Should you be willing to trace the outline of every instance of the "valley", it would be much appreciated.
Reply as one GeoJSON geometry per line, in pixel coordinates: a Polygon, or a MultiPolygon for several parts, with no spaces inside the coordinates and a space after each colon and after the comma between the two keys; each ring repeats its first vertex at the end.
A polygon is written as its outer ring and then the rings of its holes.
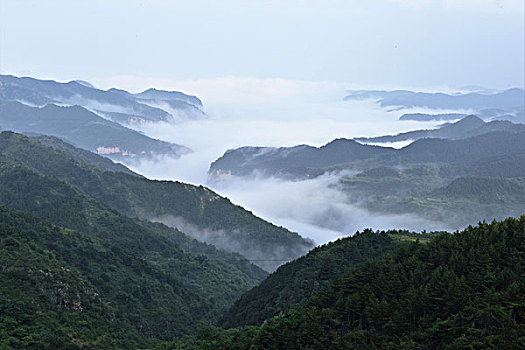
{"type": "Polygon", "coordinates": [[[525,129],[510,113],[507,121],[470,115],[445,123],[396,120],[401,111],[381,111],[375,123],[388,130],[390,123],[399,123],[400,134],[359,136],[359,129],[324,143],[283,146],[245,146],[225,150],[227,142],[242,142],[243,138],[218,140],[211,152],[200,147],[207,139],[201,135],[168,134],[171,130],[217,125],[198,98],[173,91],[150,89],[136,95],[119,89],[99,90],[84,82],[63,83],[2,76],[0,103],[0,213],[1,250],[0,348],[53,347],[62,348],[227,349],[395,347],[417,344],[430,348],[447,343],[507,347],[520,342],[523,323],[521,319],[525,196],[525,129]],[[192,183],[177,181],[177,166],[192,173],[192,183]],[[499,307],[497,323],[492,310],[482,306],[489,301],[499,307]],[[162,169],[162,176],[147,174],[150,166],[162,169]],[[117,105],[141,117],[114,111],[117,105]],[[469,324],[461,334],[456,330],[463,321],[469,324]],[[384,146],[406,141],[404,148],[384,146]],[[492,278],[480,283],[487,272],[492,278]],[[192,156],[198,166],[192,169],[192,156]]]}

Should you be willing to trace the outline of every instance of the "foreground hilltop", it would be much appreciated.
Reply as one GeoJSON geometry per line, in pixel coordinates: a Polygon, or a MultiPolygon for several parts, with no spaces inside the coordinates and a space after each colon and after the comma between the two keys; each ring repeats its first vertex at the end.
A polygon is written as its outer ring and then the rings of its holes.
{"type": "MultiPolygon", "coordinates": [[[[158,347],[164,349],[310,349],[419,348],[424,349],[479,348],[518,349],[524,343],[525,271],[524,257],[525,245],[525,215],[518,219],[508,219],[501,222],[483,223],[453,234],[443,233],[429,240],[413,242],[400,247],[394,252],[345,269],[325,283],[322,275],[310,274],[302,283],[309,285],[317,283],[324,286],[257,327],[250,326],[225,330],[211,327],[202,330],[197,336],[184,338],[158,347]]],[[[279,280],[271,284],[263,282],[271,295],[276,297],[272,302],[275,306],[284,302],[279,299],[281,286],[291,287],[295,282],[294,273],[306,269],[305,262],[310,262],[309,269],[320,270],[331,260],[355,259],[357,251],[346,255],[331,244],[316,250],[308,259],[300,259],[285,266],[266,280],[279,280]]],[[[381,233],[374,239],[388,242],[381,233]]],[[[264,307],[267,302],[264,298],[260,306],[264,307]]]]}

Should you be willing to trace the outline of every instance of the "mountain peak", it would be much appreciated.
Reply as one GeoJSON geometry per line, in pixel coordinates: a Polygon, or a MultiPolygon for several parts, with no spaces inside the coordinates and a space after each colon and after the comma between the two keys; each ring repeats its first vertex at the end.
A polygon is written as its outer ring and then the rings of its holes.
{"type": "Polygon", "coordinates": [[[469,115],[452,124],[453,125],[462,125],[477,126],[481,126],[485,124],[485,123],[482,119],[475,115],[469,115]]]}

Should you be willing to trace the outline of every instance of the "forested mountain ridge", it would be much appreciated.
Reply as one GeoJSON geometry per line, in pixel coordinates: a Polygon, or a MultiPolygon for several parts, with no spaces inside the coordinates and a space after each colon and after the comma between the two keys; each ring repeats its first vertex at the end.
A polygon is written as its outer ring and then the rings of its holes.
{"type": "Polygon", "coordinates": [[[370,145],[364,145],[349,139],[337,139],[319,148],[304,145],[292,147],[273,148],[269,147],[244,147],[228,151],[221,157],[211,164],[209,173],[213,177],[220,177],[225,174],[236,176],[246,176],[255,172],[263,176],[271,176],[291,178],[309,178],[338,170],[367,168],[367,162],[378,166],[401,165],[405,163],[438,161],[447,163],[458,161],[458,155],[472,163],[491,156],[506,156],[525,152],[525,143],[522,138],[525,133],[525,125],[499,121],[487,123],[474,116],[470,116],[453,124],[445,125],[435,130],[421,130],[403,134],[366,139],[367,142],[391,142],[414,138],[416,141],[401,149],[395,149],[370,145]]]}
{"type": "MultiPolygon", "coordinates": [[[[186,333],[195,328],[195,313],[200,314],[199,319],[205,319],[209,308],[202,298],[181,285],[181,280],[159,269],[107,239],[102,239],[71,230],[67,230],[2,206],[0,210],[0,222],[2,241],[6,244],[7,254],[1,256],[5,269],[0,275],[11,283],[3,283],[2,306],[1,321],[4,345],[49,346],[54,343],[59,348],[74,348],[76,343],[85,344],[87,348],[101,348],[114,341],[132,346],[149,344],[148,337],[170,339],[173,335],[186,333]]],[[[183,256],[182,252],[171,257],[175,259],[183,256]]]]}
{"type": "Polygon", "coordinates": [[[121,172],[137,176],[142,176],[136,173],[135,173],[125,166],[119,163],[115,163],[111,160],[107,158],[98,156],[92,152],[79,148],[77,148],[59,138],[45,135],[33,137],[41,143],[54,149],[60,151],[73,158],[95,166],[101,170],[117,172],[121,172]]]}
{"type": "Polygon", "coordinates": [[[184,146],[155,139],[129,128],[133,124],[149,123],[162,121],[172,123],[205,117],[200,99],[177,91],[167,91],[151,89],[135,94],[119,89],[100,90],[83,81],[73,81],[62,83],[51,80],[42,80],[26,77],[21,78],[9,75],[0,75],[0,130],[9,130],[32,135],[39,134],[57,136],[77,146],[110,158],[130,162],[161,155],[165,155],[176,158],[190,151],[184,146]]]}
{"type": "Polygon", "coordinates": [[[250,175],[255,172],[263,176],[292,177],[309,177],[312,171],[318,176],[335,165],[382,156],[387,156],[395,153],[395,149],[384,147],[363,145],[353,140],[340,138],[332,141],[321,147],[315,147],[304,145],[278,148],[268,147],[244,147],[226,151],[224,155],[211,164],[209,172],[211,176],[219,178],[223,175],[244,176],[250,175]]]}
{"type": "MultiPolygon", "coordinates": [[[[138,337],[137,332],[123,322],[115,320],[116,308],[109,305],[107,295],[98,289],[76,268],[64,260],[60,255],[72,248],[61,244],[70,243],[63,239],[72,233],[12,210],[0,206],[0,263],[2,270],[0,277],[0,348],[74,348],[82,346],[88,349],[107,347],[123,347],[134,343],[138,337]],[[50,250],[45,248],[45,245],[62,245],[62,250],[50,250]],[[59,238],[56,242],[50,241],[59,238]]],[[[85,252],[90,251],[92,242],[77,236],[71,245],[81,243],[85,252]]]]}
{"type": "MultiPolygon", "coordinates": [[[[349,202],[373,212],[388,214],[411,214],[439,223],[441,227],[456,229],[486,219],[501,219],[511,216],[516,217],[525,212],[525,189],[522,185],[525,173],[525,130],[507,122],[492,122],[496,125],[511,125],[513,131],[494,131],[471,137],[455,139],[431,138],[420,139],[401,149],[358,144],[355,140],[339,139],[319,148],[304,146],[285,148],[254,148],[246,147],[230,151],[211,165],[210,176],[218,181],[235,181],[236,176],[240,177],[255,174],[262,177],[274,177],[295,181],[307,181],[326,174],[334,181],[333,187],[343,193],[349,202]],[[485,191],[473,192],[468,196],[456,195],[468,192],[467,187],[475,187],[483,181],[492,195],[485,195],[485,191]],[[460,189],[455,196],[446,188],[451,185],[455,187],[464,186],[466,191],[460,189]],[[507,187],[513,187],[514,191],[508,191],[507,187]]],[[[471,117],[461,123],[449,125],[457,130],[467,125],[489,125],[475,117],[471,117]]],[[[316,224],[323,226],[322,220],[316,224]]]]}
{"type": "Polygon", "coordinates": [[[425,244],[413,243],[381,258],[363,263],[347,271],[327,287],[293,307],[290,311],[267,322],[259,327],[245,327],[226,330],[210,327],[201,331],[197,336],[180,339],[163,345],[158,349],[319,349],[410,348],[435,349],[479,348],[518,349],[525,343],[525,319],[523,313],[525,306],[525,215],[518,219],[507,219],[501,222],[483,223],[452,234],[440,234],[425,244]]]}
{"type": "MultiPolygon", "coordinates": [[[[100,256],[102,266],[96,269],[96,273],[106,272],[110,277],[102,278],[98,275],[87,274],[92,270],[84,270],[94,264],[93,255],[84,255],[85,250],[68,243],[72,250],[67,256],[77,256],[74,266],[90,276],[90,281],[109,296],[113,304],[124,309],[122,317],[134,317],[132,312],[140,310],[140,322],[132,323],[144,337],[168,337],[194,330],[199,320],[212,321],[220,317],[239,295],[265,277],[265,273],[238,255],[221,252],[202,243],[198,244],[176,230],[145,222],[139,223],[114,211],[65,182],[38,173],[8,160],[3,155],[0,161],[0,203],[12,208],[26,211],[66,228],[77,230],[79,234],[69,235],[70,239],[80,239],[79,235],[84,235],[95,241],[97,245],[111,250],[112,254],[100,256]],[[176,289],[170,292],[174,287],[161,291],[155,285],[159,279],[172,281],[176,289]],[[156,300],[153,304],[142,296],[142,287],[162,294],[150,300],[156,300]],[[179,241],[191,243],[193,247],[201,245],[200,251],[194,252],[195,248],[183,251],[179,245],[179,241]],[[117,270],[112,269],[119,258],[123,265],[117,270]],[[130,271],[135,265],[144,267],[138,272],[130,271]],[[127,296],[122,300],[117,299],[121,293],[127,296]],[[199,314],[199,318],[189,317],[195,312],[199,314]],[[186,300],[186,306],[182,307],[181,300],[186,300]],[[160,327],[163,322],[173,325],[160,327]],[[186,321],[173,322],[180,317],[186,321]]],[[[59,236],[54,244],[64,244],[59,236]]]]}
{"type": "Polygon", "coordinates": [[[220,323],[221,326],[227,328],[250,325],[259,326],[266,320],[287,312],[291,306],[321,290],[328,285],[349,269],[365,261],[377,258],[388,253],[392,253],[402,246],[418,239],[425,241],[431,238],[434,234],[413,233],[406,231],[388,231],[374,232],[369,229],[362,232],[358,232],[352,236],[340,239],[315,248],[306,255],[299,258],[280,267],[257,286],[244,294],[230,309],[220,323]]]}
{"type": "Polygon", "coordinates": [[[47,147],[35,140],[9,132],[2,132],[0,136],[0,153],[15,163],[20,164],[39,173],[65,181],[86,196],[97,200],[124,215],[150,220],[155,219],[171,224],[183,222],[185,227],[193,232],[185,232],[220,247],[236,252],[250,259],[257,260],[257,264],[269,270],[274,269],[283,262],[271,260],[291,260],[307,252],[314,244],[283,228],[277,227],[257,217],[240,207],[234,205],[227,199],[220,196],[206,188],[170,181],[155,181],[121,172],[105,171],[95,164],[73,159],[60,151],[47,147]]]}

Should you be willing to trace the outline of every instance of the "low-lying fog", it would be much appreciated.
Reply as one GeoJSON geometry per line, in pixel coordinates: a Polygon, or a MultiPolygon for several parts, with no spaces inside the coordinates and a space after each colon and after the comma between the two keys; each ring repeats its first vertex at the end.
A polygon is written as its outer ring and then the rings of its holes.
{"type": "MultiPolygon", "coordinates": [[[[320,244],[368,227],[375,229],[402,228],[421,231],[447,228],[440,225],[409,216],[379,216],[349,204],[342,193],[338,191],[336,177],[328,175],[312,180],[294,182],[275,179],[251,178],[247,179],[237,178],[217,183],[209,183],[207,173],[211,162],[220,157],[226,150],[243,146],[290,146],[301,144],[320,146],[338,137],[377,136],[436,126],[433,122],[399,121],[399,116],[411,110],[388,111],[381,108],[372,101],[342,101],[346,91],[343,84],[303,83],[276,80],[270,84],[263,82],[258,86],[252,82],[247,87],[245,82],[229,82],[210,88],[207,84],[199,95],[198,85],[192,92],[203,100],[207,119],[191,120],[176,124],[162,123],[138,125],[132,126],[149,136],[191,147],[193,152],[178,159],[165,157],[150,161],[145,161],[130,168],[150,178],[177,180],[194,184],[207,186],[261,217],[310,238],[320,244]]],[[[387,146],[404,147],[406,143],[387,146]]]]}

